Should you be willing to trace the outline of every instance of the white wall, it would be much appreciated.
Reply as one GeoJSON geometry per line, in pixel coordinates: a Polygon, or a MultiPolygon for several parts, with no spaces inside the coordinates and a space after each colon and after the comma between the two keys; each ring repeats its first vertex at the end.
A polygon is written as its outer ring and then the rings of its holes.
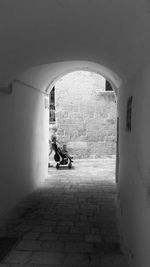
{"type": "Polygon", "coordinates": [[[119,184],[122,216],[122,224],[125,236],[127,253],[129,254],[130,258],[131,266],[142,267],[150,267],[150,255],[149,251],[150,247],[150,178],[150,92],[149,88],[150,84],[150,64],[140,71],[128,87],[131,91],[127,90],[121,93],[122,97],[122,100],[120,104],[120,114],[122,121],[120,131],[120,151],[121,155],[119,184]],[[125,130],[126,102],[128,95],[133,95],[132,125],[132,132],[128,134],[125,130]]]}
{"type": "Polygon", "coordinates": [[[0,94],[0,167],[0,215],[16,204],[17,201],[37,187],[47,175],[48,149],[48,127],[46,131],[48,124],[48,109],[45,109],[44,104],[44,95],[32,89],[19,84],[15,83],[13,89],[13,93],[10,95],[6,95],[0,94]]]}

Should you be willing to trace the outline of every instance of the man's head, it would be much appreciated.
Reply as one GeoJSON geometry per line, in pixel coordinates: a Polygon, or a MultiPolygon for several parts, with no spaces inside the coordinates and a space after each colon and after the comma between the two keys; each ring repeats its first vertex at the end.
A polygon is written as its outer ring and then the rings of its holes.
{"type": "Polygon", "coordinates": [[[67,145],[65,144],[64,143],[62,149],[63,147],[63,151],[67,151],[67,145]]]}

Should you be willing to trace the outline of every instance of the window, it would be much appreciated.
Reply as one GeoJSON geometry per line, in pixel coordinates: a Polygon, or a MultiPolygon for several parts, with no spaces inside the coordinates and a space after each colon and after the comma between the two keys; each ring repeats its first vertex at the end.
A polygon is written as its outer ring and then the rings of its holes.
{"type": "Polygon", "coordinates": [[[51,124],[55,123],[55,87],[53,87],[50,93],[49,98],[49,124],[51,124]]]}
{"type": "Polygon", "coordinates": [[[108,91],[113,91],[113,89],[110,83],[106,80],[105,90],[108,91]]]}

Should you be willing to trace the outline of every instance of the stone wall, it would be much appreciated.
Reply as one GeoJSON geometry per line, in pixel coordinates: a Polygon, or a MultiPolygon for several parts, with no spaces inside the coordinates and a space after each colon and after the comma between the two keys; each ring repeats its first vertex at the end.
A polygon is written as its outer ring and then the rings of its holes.
{"type": "Polygon", "coordinates": [[[105,92],[105,79],[101,76],[95,73],[79,71],[67,75],[57,82],[55,87],[56,107],[56,123],[58,127],[58,140],[62,143],[67,144],[68,150],[75,158],[99,158],[105,156],[110,156],[116,154],[116,109],[115,96],[113,91],[105,92]]]}

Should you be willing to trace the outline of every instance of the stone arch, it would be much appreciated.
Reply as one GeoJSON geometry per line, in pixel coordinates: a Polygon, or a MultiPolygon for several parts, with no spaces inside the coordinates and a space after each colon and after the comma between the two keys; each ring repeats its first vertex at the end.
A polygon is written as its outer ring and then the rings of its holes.
{"type": "Polygon", "coordinates": [[[30,68],[18,76],[19,80],[26,82],[31,85],[35,87],[39,88],[44,92],[48,94],[51,90],[56,82],[57,81],[62,77],[69,73],[80,70],[83,70],[93,72],[99,74],[109,81],[113,88],[117,96],[119,90],[122,86],[123,82],[123,77],[116,72],[105,66],[94,62],[84,61],[67,61],[65,62],[60,62],[48,64],[41,65],[31,68],[30,68]]]}
{"type": "MultiPolygon", "coordinates": [[[[29,88],[30,85],[34,89],[38,88],[37,89],[42,92],[48,96],[50,92],[57,80],[58,80],[66,74],[78,70],[82,70],[94,72],[99,74],[109,81],[114,89],[117,98],[120,89],[122,89],[125,83],[126,82],[124,78],[120,73],[113,70],[107,66],[94,62],[88,61],[77,61],[73,60],[75,61],[67,61],[41,65],[34,67],[30,68],[18,76],[17,78],[25,84],[26,82],[29,88]]],[[[119,159],[119,155],[117,153],[116,168],[116,176],[118,176],[119,159]]],[[[117,104],[117,118],[118,116],[118,102],[117,104]]],[[[117,140],[117,142],[117,151],[119,151],[118,147],[119,145],[117,140]]],[[[117,128],[119,132],[119,127],[117,127],[117,128]]],[[[117,121],[118,123],[118,118],[117,121]]],[[[118,138],[118,133],[117,136],[118,138]]]]}
{"type": "Polygon", "coordinates": [[[53,87],[56,82],[60,79],[67,74],[77,71],[87,71],[96,73],[102,76],[109,81],[113,88],[116,96],[118,95],[118,90],[120,89],[122,81],[121,80],[117,74],[104,67],[100,65],[99,66],[95,66],[91,65],[91,67],[89,63],[87,64],[90,66],[82,66],[84,67],[78,66],[80,67],[72,66],[71,68],[67,68],[60,73],[60,74],[56,76],[54,80],[47,86],[46,91],[47,92],[49,93],[53,87]]]}

